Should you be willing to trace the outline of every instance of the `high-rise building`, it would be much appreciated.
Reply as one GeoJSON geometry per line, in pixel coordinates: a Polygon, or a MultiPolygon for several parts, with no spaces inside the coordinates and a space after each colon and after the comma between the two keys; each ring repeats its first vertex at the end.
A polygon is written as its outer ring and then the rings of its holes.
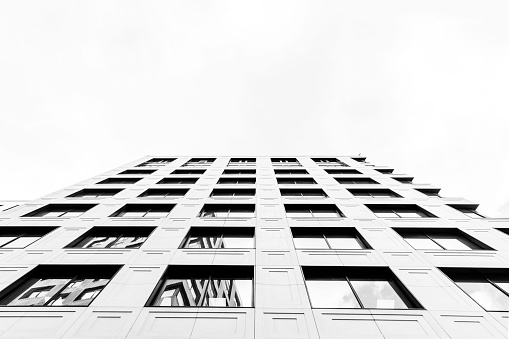
{"type": "Polygon", "coordinates": [[[208,157],[198,158],[173,156],[143,158],[33,201],[7,204],[0,208],[0,338],[237,338],[295,339],[360,338],[378,339],[407,338],[507,338],[509,313],[509,219],[485,217],[476,211],[477,205],[461,198],[441,197],[438,187],[414,182],[412,177],[387,167],[371,164],[361,157],[208,157]]]}

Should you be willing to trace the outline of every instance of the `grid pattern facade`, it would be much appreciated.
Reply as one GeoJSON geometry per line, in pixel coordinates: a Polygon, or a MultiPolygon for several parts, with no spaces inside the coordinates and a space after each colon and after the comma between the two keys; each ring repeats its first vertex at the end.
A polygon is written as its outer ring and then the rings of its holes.
{"type": "Polygon", "coordinates": [[[169,156],[165,157],[145,157],[34,201],[7,205],[0,209],[0,338],[293,338],[508,338],[509,311],[509,219],[485,217],[476,212],[477,205],[462,198],[441,197],[437,187],[416,183],[407,175],[394,173],[391,168],[367,163],[364,158],[346,156],[324,157],[254,157],[250,158],[169,156]]]}

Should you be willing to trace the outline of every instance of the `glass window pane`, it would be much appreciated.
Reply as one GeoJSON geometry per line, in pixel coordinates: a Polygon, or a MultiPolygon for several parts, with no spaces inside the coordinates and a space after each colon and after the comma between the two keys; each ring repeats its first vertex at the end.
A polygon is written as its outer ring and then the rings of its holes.
{"type": "Polygon", "coordinates": [[[209,236],[205,237],[204,236],[200,237],[190,237],[185,247],[188,248],[217,248],[220,241],[220,237],[218,236],[209,236]]]}
{"type": "Polygon", "coordinates": [[[234,295],[236,301],[237,307],[252,307],[253,305],[252,298],[253,300],[253,285],[252,280],[235,280],[232,287],[232,291],[235,290],[236,292],[235,297],[234,295]]]}
{"type": "Polygon", "coordinates": [[[507,293],[509,293],[509,281],[505,280],[507,281],[492,280],[496,285],[502,289],[507,293]]]}
{"type": "Polygon", "coordinates": [[[149,213],[148,211],[144,217],[149,218],[163,218],[168,216],[169,212],[154,211],[150,211],[149,213]]]}
{"type": "Polygon", "coordinates": [[[142,211],[125,211],[119,215],[120,217],[129,218],[135,218],[142,217],[144,216],[146,212],[142,211]]]}
{"type": "Polygon", "coordinates": [[[469,243],[456,238],[451,237],[445,238],[432,237],[435,241],[443,247],[448,250],[472,250],[473,248],[467,245],[469,243]]]}
{"type": "Polygon", "coordinates": [[[299,238],[294,238],[295,247],[299,249],[329,249],[329,247],[323,237],[308,237],[304,238],[298,237],[299,238]]]}
{"type": "Polygon", "coordinates": [[[3,236],[1,237],[0,238],[0,247],[16,238],[15,236],[3,236]]]}
{"type": "Polygon", "coordinates": [[[115,241],[117,237],[88,237],[85,241],[83,246],[81,247],[86,248],[106,248],[111,242],[115,241]]]}
{"type": "Polygon", "coordinates": [[[398,215],[402,218],[418,218],[425,217],[425,216],[422,212],[414,211],[397,211],[398,215]]]}
{"type": "Polygon", "coordinates": [[[335,218],[340,216],[339,215],[337,212],[333,211],[313,211],[313,216],[316,217],[320,218],[323,217],[323,218],[327,217],[331,217],[335,218]]]}
{"type": "Polygon", "coordinates": [[[110,248],[138,248],[143,244],[146,239],[146,237],[121,237],[111,245],[110,248]]]}
{"type": "Polygon", "coordinates": [[[494,286],[487,282],[457,282],[457,285],[461,287],[466,293],[480,305],[485,309],[489,311],[509,311],[509,297],[499,290],[494,286]]]}
{"type": "Polygon", "coordinates": [[[293,218],[306,217],[311,217],[312,215],[309,210],[303,210],[301,211],[296,211],[286,212],[287,217],[293,218]]]}
{"type": "Polygon", "coordinates": [[[254,248],[254,239],[251,237],[229,236],[224,236],[223,239],[221,248],[254,248]]]}
{"type": "Polygon", "coordinates": [[[39,215],[39,214],[36,216],[53,217],[59,217],[66,212],[60,211],[49,211],[45,213],[44,212],[39,215]]]}
{"type": "Polygon", "coordinates": [[[67,212],[62,216],[68,218],[74,217],[78,217],[80,216],[85,212],[80,211],[69,211],[67,212]]]}
{"type": "Polygon", "coordinates": [[[374,212],[377,217],[384,218],[399,218],[399,216],[393,212],[391,211],[382,211],[378,212],[374,212]]]}
{"type": "Polygon", "coordinates": [[[362,303],[365,308],[374,308],[397,309],[404,309],[408,308],[396,291],[393,285],[389,281],[381,280],[351,280],[352,285],[359,297],[362,303]]]}
{"type": "Polygon", "coordinates": [[[313,308],[360,308],[359,304],[346,280],[307,280],[306,284],[311,302],[313,308]]]}
{"type": "Polygon", "coordinates": [[[423,238],[405,238],[405,239],[414,249],[421,250],[441,250],[442,248],[437,244],[430,239],[426,237],[421,237],[423,238]]]}
{"type": "Polygon", "coordinates": [[[21,237],[15,240],[4,246],[4,248],[24,248],[31,244],[40,238],[38,237],[32,237],[26,236],[28,237],[21,237]]]}
{"type": "Polygon", "coordinates": [[[332,249],[363,249],[364,245],[355,237],[327,237],[327,239],[332,249]]]}
{"type": "Polygon", "coordinates": [[[15,306],[42,306],[51,299],[51,297],[67,284],[71,279],[39,279],[35,278],[30,280],[26,285],[26,288],[22,291],[18,293],[20,294],[11,301],[10,301],[8,305],[15,306]]]}

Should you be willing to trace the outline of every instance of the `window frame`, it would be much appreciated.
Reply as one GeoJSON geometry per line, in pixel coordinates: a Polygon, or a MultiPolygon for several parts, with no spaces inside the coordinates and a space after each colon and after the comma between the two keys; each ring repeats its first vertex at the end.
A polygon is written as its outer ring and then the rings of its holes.
{"type": "MultiPolygon", "coordinates": [[[[126,204],[120,208],[108,217],[113,218],[137,218],[135,219],[142,218],[148,218],[148,219],[152,218],[156,219],[165,218],[172,212],[176,205],[174,204],[126,204]],[[147,213],[149,213],[153,210],[155,206],[161,206],[170,207],[170,208],[165,217],[146,217],[147,213]],[[126,212],[137,212],[135,208],[141,208],[142,206],[151,207],[146,211],[139,211],[141,212],[145,212],[143,216],[139,217],[124,217],[126,212]],[[128,209],[135,209],[131,211],[128,209]]],[[[157,212],[157,208],[153,211],[157,212]]],[[[162,213],[166,213],[166,211],[162,211],[162,213]]]]}
{"type": "Polygon", "coordinates": [[[494,249],[477,239],[456,228],[399,228],[393,228],[394,231],[407,242],[409,246],[418,251],[475,251],[491,250],[494,251],[494,249]],[[411,243],[407,241],[407,238],[417,238],[417,236],[422,236],[431,241],[441,249],[416,249],[411,243]],[[440,239],[440,235],[450,237],[457,240],[471,249],[450,249],[446,248],[434,238],[440,239]]]}
{"type": "MultiPolygon", "coordinates": [[[[345,218],[345,216],[341,210],[334,204],[284,204],[285,212],[287,218],[311,218],[315,219],[330,218],[345,218]],[[337,216],[333,217],[329,216],[318,216],[321,213],[313,212],[313,206],[317,210],[323,209],[331,207],[331,210],[335,210],[337,216]],[[288,216],[288,208],[295,208],[295,209],[299,208],[303,211],[310,211],[308,212],[289,212],[292,213],[306,213],[307,215],[300,216],[294,217],[296,216],[288,216]]],[[[331,213],[330,211],[325,213],[331,213]]]]}
{"type": "Polygon", "coordinates": [[[32,245],[36,242],[40,240],[54,231],[59,227],[45,226],[2,226],[0,229],[0,239],[10,237],[14,238],[3,243],[0,243],[0,249],[21,249],[26,248],[32,245]],[[37,237],[39,238],[26,245],[22,247],[5,247],[23,237],[37,237]]]}
{"type": "Polygon", "coordinates": [[[325,227],[321,228],[311,227],[291,227],[292,239],[294,246],[296,250],[323,250],[327,251],[348,250],[348,251],[352,250],[356,251],[363,250],[371,250],[373,249],[360,233],[354,227],[325,227]],[[305,247],[307,248],[298,247],[295,243],[295,238],[320,238],[320,234],[329,248],[328,249],[305,247]],[[333,247],[328,240],[329,239],[338,238],[348,238],[355,239],[361,248],[355,249],[349,249],[333,247]],[[340,235],[339,237],[335,237],[335,235],[340,235]],[[309,237],[304,236],[309,234],[309,237]]]}
{"type": "Polygon", "coordinates": [[[377,218],[386,219],[410,219],[418,217],[408,217],[400,216],[395,209],[399,208],[401,212],[406,210],[418,214],[420,213],[424,215],[419,217],[420,218],[437,218],[437,216],[419,206],[415,204],[364,204],[377,218]],[[390,213],[386,211],[388,211],[396,216],[389,217],[376,215],[378,213],[390,213]],[[373,209],[380,209],[386,210],[382,212],[377,212],[373,209]]]}
{"type": "Polygon", "coordinates": [[[90,188],[86,188],[79,190],[67,196],[66,197],[66,198],[85,199],[94,199],[107,198],[112,197],[124,190],[123,188],[90,188]],[[88,192],[86,191],[91,192],[95,191],[99,192],[94,195],[80,195],[80,193],[82,194],[88,192]],[[106,191],[113,192],[113,194],[109,195],[101,195],[98,193],[102,192],[106,191]]]}
{"type": "Polygon", "coordinates": [[[166,199],[171,198],[175,199],[182,198],[189,192],[189,188],[149,188],[136,197],[146,199],[166,199]],[[158,191],[159,191],[162,192],[164,191],[169,192],[163,195],[149,195],[150,193],[158,191]],[[181,195],[177,195],[169,194],[172,192],[179,193],[183,193],[181,195]]]}
{"type": "Polygon", "coordinates": [[[204,204],[197,217],[202,218],[215,218],[222,219],[233,218],[237,218],[248,219],[256,217],[256,204],[204,204]],[[252,215],[248,217],[244,216],[230,216],[230,213],[232,213],[232,209],[235,210],[241,210],[243,209],[249,209],[249,212],[240,212],[243,213],[252,213],[252,215]],[[217,213],[220,208],[224,209],[219,211],[228,214],[224,217],[211,216],[207,216],[208,213],[217,213]],[[218,208],[212,212],[208,212],[206,208],[218,208]]]}
{"type": "Polygon", "coordinates": [[[116,250],[137,249],[141,248],[148,239],[155,229],[155,227],[151,227],[143,226],[139,227],[133,226],[122,227],[122,228],[111,226],[95,226],[80,236],[63,248],[68,249],[72,248],[77,249],[93,250],[100,249],[112,249],[116,250]],[[138,247],[128,248],[130,247],[112,247],[121,237],[136,237],[137,235],[146,238],[138,247]],[[115,240],[110,242],[104,247],[84,247],[79,245],[86,245],[85,241],[90,237],[96,238],[99,237],[115,237],[115,240]]]}
{"type": "Polygon", "coordinates": [[[182,241],[178,248],[180,249],[193,250],[203,250],[201,249],[210,250],[224,250],[240,249],[245,250],[256,249],[256,242],[255,227],[230,228],[232,227],[205,227],[195,226],[191,227],[182,241]],[[251,237],[241,237],[244,238],[251,238],[253,246],[251,247],[219,247],[223,244],[223,240],[226,233],[228,239],[228,236],[237,235],[251,235],[251,237]],[[200,248],[188,247],[191,241],[191,237],[212,237],[217,234],[216,239],[217,237],[218,241],[215,245],[215,247],[205,248],[200,248]]]}
{"type": "Polygon", "coordinates": [[[77,213],[82,212],[79,216],[72,216],[74,217],[78,217],[94,208],[98,204],[48,204],[21,216],[22,217],[27,217],[48,218],[46,219],[53,218],[72,218],[64,215],[70,213],[77,213]],[[61,212],[62,214],[58,216],[54,216],[46,217],[46,215],[53,212],[61,212]],[[73,210],[73,208],[77,208],[78,206],[83,209],[79,210],[73,210]],[[40,214],[47,211],[47,213],[43,215],[40,214]]]}

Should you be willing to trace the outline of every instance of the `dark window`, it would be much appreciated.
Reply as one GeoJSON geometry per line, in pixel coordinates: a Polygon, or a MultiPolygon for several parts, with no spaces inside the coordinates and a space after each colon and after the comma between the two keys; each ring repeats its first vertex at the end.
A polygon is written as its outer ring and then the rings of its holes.
{"type": "Polygon", "coordinates": [[[255,189],[214,189],[211,194],[210,197],[254,197],[255,195],[255,189]]]}
{"type": "Polygon", "coordinates": [[[206,204],[200,212],[198,216],[206,218],[251,218],[255,216],[255,205],[231,204],[232,205],[212,204],[206,204]]]}
{"type": "Polygon", "coordinates": [[[210,266],[194,265],[192,266],[176,265],[174,266],[169,266],[149,300],[146,306],[160,306],[175,307],[179,306],[194,307],[253,307],[253,266],[222,266],[218,265],[210,266]]]}
{"type": "Polygon", "coordinates": [[[272,165],[281,166],[301,166],[299,162],[296,158],[271,158],[272,165]]]}
{"type": "Polygon", "coordinates": [[[434,229],[420,228],[395,228],[394,230],[400,235],[416,250],[487,250],[492,249],[476,239],[457,229],[453,228],[438,228],[434,229]]]}
{"type": "Polygon", "coordinates": [[[5,249],[10,248],[24,248],[30,245],[44,236],[53,231],[57,227],[42,227],[8,226],[2,226],[0,229],[0,247],[5,249]]]}
{"type": "Polygon", "coordinates": [[[172,209],[176,205],[168,204],[128,204],[118,210],[109,217],[137,218],[163,218],[168,216],[172,209]]]}
{"type": "Polygon", "coordinates": [[[509,269],[503,268],[440,268],[450,279],[454,281],[456,285],[487,311],[509,311],[509,269]]]}
{"type": "Polygon", "coordinates": [[[195,167],[208,166],[212,164],[215,160],[215,158],[193,158],[184,164],[182,167],[195,167]]]}
{"type": "Polygon", "coordinates": [[[217,248],[224,248],[228,249],[237,248],[254,248],[254,228],[250,227],[237,227],[233,228],[225,227],[192,227],[189,233],[181,245],[181,248],[195,248],[199,249],[206,248],[210,249],[217,248]]]}
{"type": "Polygon", "coordinates": [[[498,228],[498,230],[508,235],[509,235],[509,228],[498,228]]]}
{"type": "Polygon", "coordinates": [[[256,161],[256,159],[254,158],[232,158],[229,162],[228,166],[246,166],[255,165],[256,161]]]}
{"type": "Polygon", "coordinates": [[[101,181],[96,184],[133,184],[142,179],[140,178],[108,178],[106,179],[101,181]]]}
{"type": "Polygon", "coordinates": [[[119,173],[121,175],[149,175],[155,172],[157,170],[134,169],[130,169],[119,173]]]}
{"type": "Polygon", "coordinates": [[[348,177],[350,178],[335,178],[336,181],[341,184],[377,184],[379,183],[370,178],[348,177]]]}
{"type": "Polygon", "coordinates": [[[378,173],[387,174],[392,174],[394,170],[392,169],[376,169],[376,171],[380,172],[378,173]]]}
{"type": "Polygon", "coordinates": [[[428,196],[433,197],[442,197],[439,194],[440,189],[415,189],[418,191],[428,196]]]}
{"type": "Polygon", "coordinates": [[[328,169],[324,170],[329,174],[333,174],[331,175],[338,174],[362,174],[362,173],[355,169],[328,169]]]}
{"type": "Polygon", "coordinates": [[[389,189],[348,189],[349,192],[353,195],[357,197],[376,198],[394,198],[401,197],[401,196],[389,189]]]}
{"type": "Polygon", "coordinates": [[[393,177],[393,179],[403,184],[413,184],[413,178],[411,177],[393,177]]]}
{"type": "Polygon", "coordinates": [[[68,218],[73,217],[77,217],[81,215],[96,205],[90,204],[50,204],[27,214],[22,217],[41,217],[52,218],[63,217],[68,218]]]}
{"type": "Polygon", "coordinates": [[[168,164],[169,164],[175,160],[174,158],[154,158],[152,159],[147,161],[135,167],[163,167],[168,164]]]}
{"type": "Polygon", "coordinates": [[[256,173],[256,169],[225,169],[223,172],[224,175],[255,175],[256,173]]]}
{"type": "Polygon", "coordinates": [[[476,211],[477,205],[448,205],[451,207],[474,219],[479,219],[486,218],[478,212],[476,211]]]}
{"type": "Polygon", "coordinates": [[[291,229],[296,250],[297,249],[370,249],[369,245],[355,229],[351,227],[329,227],[325,228],[309,227],[295,227],[291,229]]]}
{"type": "Polygon", "coordinates": [[[416,205],[366,205],[377,217],[384,218],[418,218],[437,217],[416,205]]]}
{"type": "Polygon", "coordinates": [[[284,197],[327,197],[326,193],[321,189],[280,189],[281,195],[284,197]]]}
{"type": "Polygon", "coordinates": [[[297,184],[301,184],[305,185],[310,184],[316,184],[316,182],[313,178],[309,178],[304,177],[300,178],[276,178],[278,184],[290,185],[297,184]]]}
{"type": "Polygon", "coordinates": [[[335,166],[348,167],[348,165],[341,161],[335,158],[313,158],[311,159],[320,166],[335,166]]]}
{"type": "Polygon", "coordinates": [[[364,157],[352,157],[352,160],[354,160],[360,163],[366,163],[366,158],[364,157]]]}
{"type": "Polygon", "coordinates": [[[168,198],[182,197],[190,190],[186,189],[148,189],[140,195],[139,196],[139,197],[144,198],[151,198],[155,199],[168,198]]]}
{"type": "Polygon", "coordinates": [[[23,277],[9,286],[0,293],[0,305],[5,306],[88,306],[121,267],[116,265],[39,265],[23,277]]]}
{"type": "Polygon", "coordinates": [[[310,174],[304,169],[275,169],[274,171],[276,175],[301,175],[310,174]]]}
{"type": "Polygon", "coordinates": [[[175,175],[193,175],[204,174],[205,172],[205,170],[201,169],[176,169],[170,174],[175,175]]]}
{"type": "Polygon", "coordinates": [[[255,178],[231,178],[223,177],[218,180],[217,184],[239,185],[248,185],[257,183],[255,178]]]}
{"type": "Polygon", "coordinates": [[[120,248],[125,249],[134,249],[138,248],[143,244],[154,229],[153,227],[95,227],[71,243],[66,247],[81,248],[112,248],[116,249],[120,248]]]}
{"type": "Polygon", "coordinates": [[[390,309],[403,309],[422,308],[416,300],[396,277],[388,267],[321,267],[303,266],[302,270],[304,274],[307,289],[310,299],[313,308],[357,308],[390,309]]]}
{"type": "Polygon", "coordinates": [[[296,218],[304,217],[319,218],[334,217],[332,218],[344,217],[341,211],[334,205],[330,205],[314,204],[310,205],[292,204],[286,204],[285,207],[287,217],[296,218]]]}
{"type": "Polygon", "coordinates": [[[170,178],[164,178],[158,182],[156,183],[159,184],[178,185],[180,184],[185,185],[189,185],[194,184],[197,182],[198,178],[192,178],[188,177],[178,178],[168,177],[170,178]]]}
{"type": "Polygon", "coordinates": [[[70,195],[67,197],[76,198],[94,198],[109,197],[113,196],[123,190],[121,189],[83,189],[70,195]]]}

